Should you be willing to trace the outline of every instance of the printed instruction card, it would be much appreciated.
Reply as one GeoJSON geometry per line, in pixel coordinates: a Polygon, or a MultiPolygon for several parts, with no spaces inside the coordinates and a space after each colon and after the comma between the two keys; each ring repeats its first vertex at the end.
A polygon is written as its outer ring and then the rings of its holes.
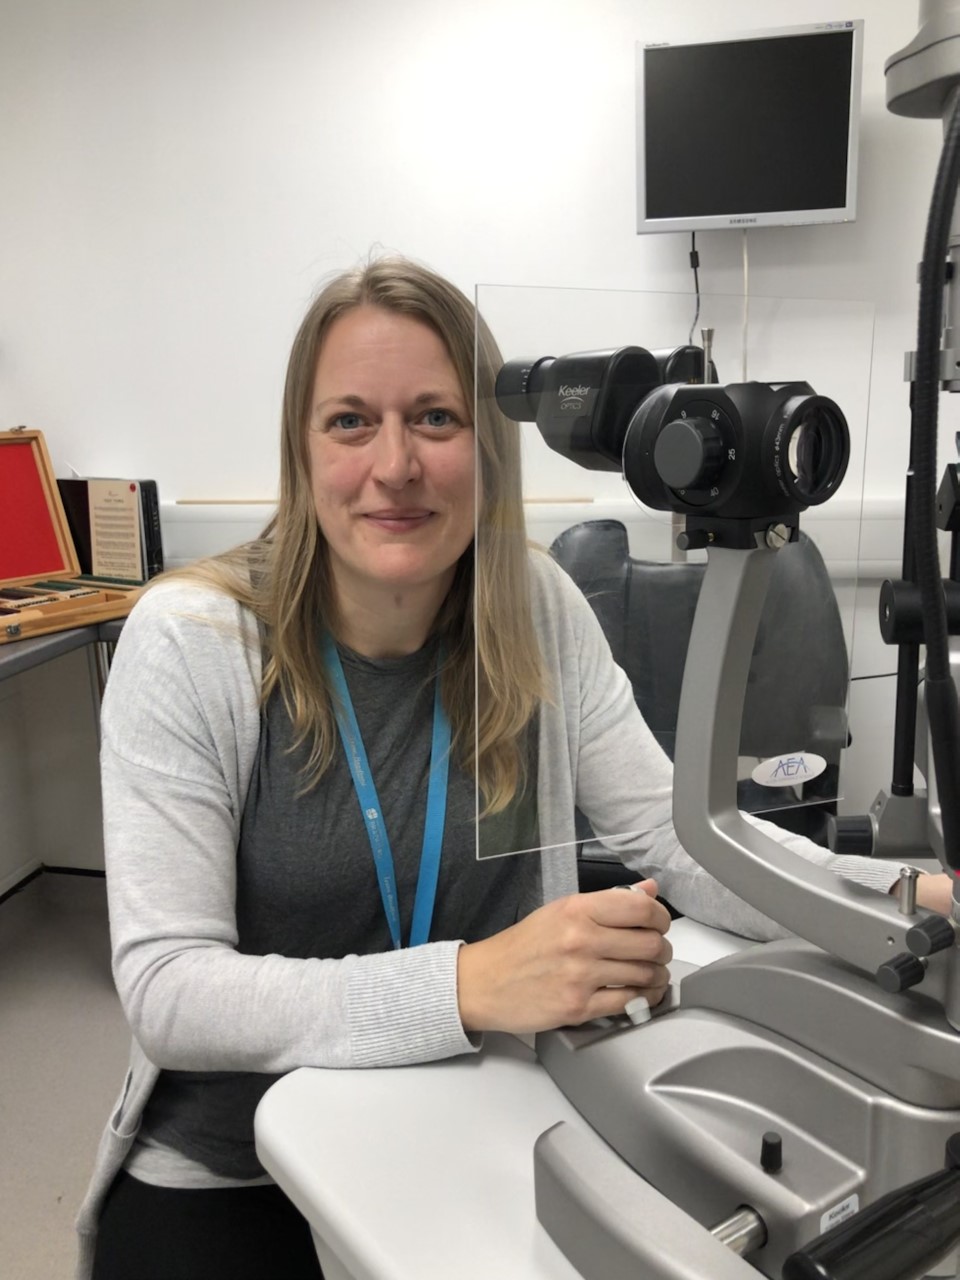
{"type": "Polygon", "coordinates": [[[129,480],[89,479],[88,486],[92,573],[94,577],[139,581],[143,578],[142,534],[141,525],[141,502],[137,483],[129,480]]]}

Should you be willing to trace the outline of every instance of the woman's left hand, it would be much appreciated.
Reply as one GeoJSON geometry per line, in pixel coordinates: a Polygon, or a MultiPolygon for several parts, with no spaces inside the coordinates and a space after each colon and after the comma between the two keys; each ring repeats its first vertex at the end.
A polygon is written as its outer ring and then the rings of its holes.
{"type": "Polygon", "coordinates": [[[922,874],[917,878],[917,901],[918,905],[948,916],[952,909],[954,876],[946,873],[922,874]]]}

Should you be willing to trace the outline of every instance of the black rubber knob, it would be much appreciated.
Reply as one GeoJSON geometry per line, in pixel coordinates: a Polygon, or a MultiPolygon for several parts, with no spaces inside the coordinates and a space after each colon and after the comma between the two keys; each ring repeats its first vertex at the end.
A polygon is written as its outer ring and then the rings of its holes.
{"type": "Polygon", "coordinates": [[[839,854],[850,854],[871,857],[874,850],[874,824],[869,815],[835,817],[831,815],[828,819],[827,839],[830,849],[839,854]]]}
{"type": "Polygon", "coordinates": [[[680,549],[685,551],[705,548],[710,544],[711,538],[707,531],[700,529],[682,531],[676,538],[676,546],[680,549]]]}
{"type": "Polygon", "coordinates": [[[938,914],[926,918],[908,931],[905,940],[910,952],[916,957],[926,957],[953,946],[956,938],[955,931],[949,920],[938,914]]]}
{"type": "Polygon", "coordinates": [[[781,1171],[783,1162],[782,1149],[782,1139],[780,1134],[774,1131],[768,1131],[763,1134],[761,1148],[760,1163],[763,1170],[769,1173],[775,1173],[781,1171]]]}
{"type": "Polygon", "coordinates": [[[670,488],[675,490],[706,488],[718,474],[723,461],[723,441],[719,430],[713,422],[706,418],[690,417],[675,419],[665,425],[656,439],[653,452],[654,466],[662,481],[670,488]]]}
{"type": "Polygon", "coordinates": [[[893,993],[901,992],[921,982],[925,976],[926,969],[921,960],[908,952],[898,954],[878,968],[876,978],[880,986],[886,991],[893,993]]]}

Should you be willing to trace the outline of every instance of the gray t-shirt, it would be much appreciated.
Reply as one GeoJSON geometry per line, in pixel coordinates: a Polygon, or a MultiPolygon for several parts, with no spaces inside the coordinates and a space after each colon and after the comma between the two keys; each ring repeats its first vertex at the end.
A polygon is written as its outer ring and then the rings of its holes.
{"type": "MultiPolygon", "coordinates": [[[[238,950],[248,954],[333,958],[391,950],[392,945],[369,841],[345,755],[341,750],[317,787],[302,791],[306,746],[293,748],[293,729],[279,693],[274,693],[261,715],[260,745],[243,816],[237,864],[238,950]]],[[[404,943],[409,937],[423,835],[432,737],[436,645],[430,642],[417,653],[398,659],[373,660],[341,648],[342,662],[392,849],[404,943]]],[[[163,1071],[145,1112],[140,1138],[169,1147],[223,1177],[254,1178],[263,1174],[253,1143],[253,1114],[263,1094],[278,1076],[260,1073],[163,1071]]],[[[450,766],[442,856],[430,939],[479,940],[513,924],[539,873],[538,859],[528,856],[477,859],[476,787],[453,759],[450,766]]],[[[530,727],[527,752],[528,784],[524,796],[502,813],[479,824],[484,854],[537,848],[535,726],[530,727]]]]}

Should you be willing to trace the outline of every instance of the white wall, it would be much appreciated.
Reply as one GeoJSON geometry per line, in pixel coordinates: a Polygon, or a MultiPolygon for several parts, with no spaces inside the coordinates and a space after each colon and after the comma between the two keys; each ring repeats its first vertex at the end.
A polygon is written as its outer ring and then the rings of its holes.
{"type": "MultiPolygon", "coordinates": [[[[634,231],[634,42],[716,30],[715,0],[340,0],[34,0],[28,5],[5,0],[0,55],[0,142],[5,199],[0,203],[0,421],[43,427],[59,471],[156,476],[164,498],[262,498],[274,495],[279,394],[289,341],[320,278],[382,245],[422,258],[470,290],[477,282],[629,289],[691,289],[685,235],[638,237],[634,231]]],[[[939,140],[938,123],[894,118],[884,108],[883,61],[915,34],[917,7],[908,0],[864,0],[848,14],[832,0],[732,0],[722,8],[728,30],[859,15],[866,21],[859,219],[852,225],[750,232],[751,290],[760,295],[868,299],[878,306],[878,328],[867,481],[870,492],[900,495],[907,443],[901,354],[913,345],[915,272],[939,140]]],[[[706,292],[738,291],[741,282],[739,233],[698,235],[706,292]]]]}
{"type": "MultiPolygon", "coordinates": [[[[382,246],[425,260],[469,291],[477,284],[690,291],[687,236],[638,237],[634,231],[634,44],[717,30],[716,0],[235,0],[30,0],[0,0],[0,173],[0,427],[24,423],[44,429],[57,472],[155,476],[163,499],[270,499],[275,494],[278,408],[287,349],[303,310],[323,276],[382,246]]],[[[903,353],[914,345],[915,272],[941,133],[937,122],[901,120],[885,111],[883,62],[915,34],[917,6],[908,0],[865,0],[847,12],[829,0],[729,0],[721,12],[727,30],[850,17],[866,19],[859,217],[848,226],[750,231],[750,291],[757,296],[865,300],[877,307],[869,421],[852,421],[868,496],[885,507],[901,498],[908,445],[903,353]]],[[[741,237],[730,231],[698,234],[703,290],[718,295],[741,289],[741,237]]],[[[558,482],[549,464],[526,476],[529,496],[556,495],[558,482]]],[[[951,441],[958,414],[952,402],[943,407],[942,439],[951,441]]],[[[638,332],[635,342],[660,346],[661,336],[638,332]]],[[[878,787],[889,768],[878,750],[878,787]]]]}

